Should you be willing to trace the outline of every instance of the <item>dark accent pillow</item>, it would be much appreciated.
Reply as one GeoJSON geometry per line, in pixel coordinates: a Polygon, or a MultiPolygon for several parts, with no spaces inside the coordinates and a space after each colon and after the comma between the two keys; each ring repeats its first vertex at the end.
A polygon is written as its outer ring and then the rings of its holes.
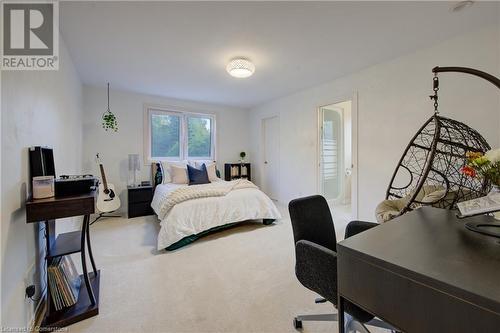
{"type": "Polygon", "coordinates": [[[210,182],[205,164],[203,164],[200,169],[198,169],[189,165],[187,165],[188,176],[189,180],[189,185],[197,185],[210,183],[210,182]]]}
{"type": "Polygon", "coordinates": [[[155,173],[154,174],[154,186],[156,186],[162,184],[163,180],[163,175],[164,173],[163,168],[161,163],[155,163],[156,169],[155,173]]]}

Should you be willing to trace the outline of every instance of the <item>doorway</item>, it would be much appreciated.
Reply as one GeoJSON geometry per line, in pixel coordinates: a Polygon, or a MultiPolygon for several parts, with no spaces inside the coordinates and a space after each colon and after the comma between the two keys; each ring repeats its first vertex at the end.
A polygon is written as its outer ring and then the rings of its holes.
{"type": "Polygon", "coordinates": [[[268,118],[262,120],[262,131],[263,153],[263,164],[262,168],[263,172],[263,176],[262,189],[272,200],[279,200],[279,125],[279,116],[275,116],[268,118]]]}
{"type": "Polygon", "coordinates": [[[356,198],[353,188],[353,179],[355,154],[353,154],[353,99],[348,99],[336,103],[323,106],[319,108],[319,187],[319,191],[327,200],[331,209],[335,221],[347,223],[357,215],[356,198]]]}

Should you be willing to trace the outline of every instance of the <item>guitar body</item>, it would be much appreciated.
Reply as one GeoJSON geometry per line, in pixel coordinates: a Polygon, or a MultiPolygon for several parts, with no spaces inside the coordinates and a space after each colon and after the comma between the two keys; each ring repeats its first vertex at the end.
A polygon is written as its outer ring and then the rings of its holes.
{"type": "MultiPolygon", "coordinates": [[[[114,185],[107,182],[105,173],[104,168],[102,163],[99,163],[99,166],[101,174],[102,181],[99,185],[98,192],[97,205],[97,209],[102,213],[107,213],[115,211],[120,207],[121,203],[119,198],[115,191],[114,185]]],[[[99,162],[99,153],[96,156],[97,161],[99,162]]]]}
{"type": "Polygon", "coordinates": [[[119,208],[121,204],[120,200],[118,196],[115,192],[114,184],[107,183],[107,191],[105,187],[102,183],[99,186],[97,202],[97,209],[101,212],[105,213],[115,211],[119,208]]]}

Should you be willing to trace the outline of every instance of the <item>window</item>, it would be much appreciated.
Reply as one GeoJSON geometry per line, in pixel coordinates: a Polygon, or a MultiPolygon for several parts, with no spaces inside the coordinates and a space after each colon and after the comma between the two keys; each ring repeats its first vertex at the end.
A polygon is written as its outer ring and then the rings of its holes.
{"type": "Polygon", "coordinates": [[[193,158],[202,158],[211,157],[212,137],[212,119],[208,117],[202,116],[187,116],[188,138],[187,143],[188,149],[188,157],[193,158]]]}
{"type": "Polygon", "coordinates": [[[148,162],[161,160],[210,159],[215,159],[215,117],[214,115],[175,111],[159,108],[148,108],[145,109],[145,157],[148,162]]]}
{"type": "Polygon", "coordinates": [[[173,114],[161,114],[153,113],[151,116],[151,156],[155,157],[176,158],[180,159],[181,153],[180,147],[181,137],[180,138],[181,130],[180,132],[181,117],[173,114]]]}

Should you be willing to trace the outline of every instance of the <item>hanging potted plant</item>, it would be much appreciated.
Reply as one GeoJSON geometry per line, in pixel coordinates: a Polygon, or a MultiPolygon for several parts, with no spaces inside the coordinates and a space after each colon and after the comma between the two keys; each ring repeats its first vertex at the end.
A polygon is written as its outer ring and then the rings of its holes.
{"type": "Polygon", "coordinates": [[[241,153],[240,151],[240,159],[241,157],[240,162],[243,163],[244,163],[244,160],[246,156],[246,154],[243,150],[241,153]]]}
{"type": "Polygon", "coordinates": [[[117,117],[110,111],[109,100],[109,82],[107,85],[107,110],[102,116],[102,126],[105,130],[106,131],[111,130],[115,132],[119,131],[118,130],[118,126],[117,117]]]}

